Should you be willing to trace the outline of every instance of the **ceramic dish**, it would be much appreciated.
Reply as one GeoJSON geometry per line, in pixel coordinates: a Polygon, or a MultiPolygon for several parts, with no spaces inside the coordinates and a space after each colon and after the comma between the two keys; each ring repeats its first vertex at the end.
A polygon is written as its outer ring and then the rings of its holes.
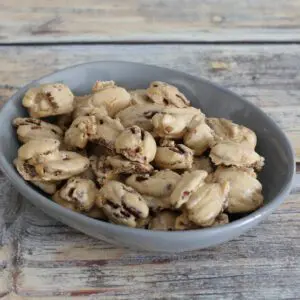
{"type": "Polygon", "coordinates": [[[115,244],[127,247],[152,251],[158,251],[175,252],[198,249],[216,245],[238,236],[263,220],[281,204],[290,191],[295,167],[293,151],[289,142],[285,135],[275,123],[263,112],[257,107],[231,92],[205,80],[177,71],[159,67],[129,62],[93,62],[65,69],[44,77],[25,86],[9,99],[0,112],[0,165],[2,170],[19,192],[31,202],[52,217],[93,237],[115,244]],[[264,206],[251,214],[225,225],[212,228],[184,231],[164,232],[130,228],[96,220],[74,212],[60,206],[25,181],[18,174],[12,163],[17,154],[18,142],[15,131],[11,123],[15,117],[28,115],[21,104],[22,97],[29,88],[43,83],[62,82],[69,86],[76,96],[88,93],[95,80],[114,80],[119,85],[129,89],[146,88],[150,82],[155,80],[164,81],[177,86],[191,101],[193,106],[201,108],[206,115],[212,117],[223,117],[246,126],[255,131],[258,139],[257,152],[266,158],[266,164],[259,176],[262,183],[265,202],[264,206]]]}

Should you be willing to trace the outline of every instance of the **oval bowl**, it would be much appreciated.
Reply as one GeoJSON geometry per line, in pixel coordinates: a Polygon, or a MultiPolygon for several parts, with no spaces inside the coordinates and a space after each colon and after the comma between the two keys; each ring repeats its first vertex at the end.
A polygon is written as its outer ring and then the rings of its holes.
{"type": "Polygon", "coordinates": [[[75,66],[56,72],[34,81],[25,86],[9,99],[0,112],[0,166],[4,173],[11,181],[15,188],[27,199],[47,214],[60,221],[89,235],[109,243],[131,248],[151,251],[178,252],[203,248],[219,244],[238,236],[263,220],[281,204],[290,191],[295,168],[293,149],[285,135],[272,119],[257,107],[239,96],[206,80],[177,71],[165,68],[137,63],[112,61],[100,61],[75,66]],[[263,207],[248,215],[232,222],[218,227],[186,231],[164,232],[130,228],[96,220],[69,210],[55,203],[21,178],[15,169],[12,163],[17,154],[18,142],[15,131],[11,124],[12,120],[18,116],[26,116],[27,113],[21,104],[22,98],[27,89],[44,83],[61,82],[69,86],[75,94],[82,95],[90,92],[92,85],[97,80],[115,80],[117,84],[129,89],[146,88],[150,82],[155,80],[164,81],[177,86],[191,101],[193,106],[201,108],[206,115],[212,117],[223,117],[248,127],[256,132],[258,140],[257,151],[266,158],[266,164],[259,177],[263,185],[263,192],[265,199],[265,203],[263,207]]]}

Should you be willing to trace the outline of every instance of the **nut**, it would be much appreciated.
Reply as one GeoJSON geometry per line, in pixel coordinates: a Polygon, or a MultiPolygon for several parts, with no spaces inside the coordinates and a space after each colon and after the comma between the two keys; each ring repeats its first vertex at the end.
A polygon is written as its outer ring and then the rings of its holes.
{"type": "Polygon", "coordinates": [[[223,213],[219,214],[221,215],[218,215],[212,225],[212,226],[216,226],[228,224],[229,222],[229,218],[227,214],[223,213]]]}
{"type": "Polygon", "coordinates": [[[136,228],[141,228],[148,229],[149,224],[152,218],[149,214],[148,217],[143,219],[138,219],[136,222],[136,228]]]}
{"type": "Polygon", "coordinates": [[[73,111],[73,105],[74,97],[70,89],[66,85],[59,83],[52,84],[45,84],[38,87],[30,88],[26,93],[24,97],[22,102],[24,107],[28,108],[29,113],[31,117],[36,118],[40,118],[49,116],[58,115],[69,113],[73,111]]]}
{"type": "Polygon", "coordinates": [[[115,116],[119,118],[124,127],[127,128],[136,125],[145,130],[150,132],[153,130],[152,117],[157,113],[163,110],[165,106],[154,104],[145,104],[141,105],[132,105],[121,111],[115,116]]]}
{"type": "Polygon", "coordinates": [[[131,99],[131,105],[135,105],[137,104],[142,105],[151,103],[152,101],[147,95],[147,90],[143,89],[136,89],[138,90],[134,90],[130,91],[131,99]]]}
{"type": "Polygon", "coordinates": [[[98,157],[94,155],[89,158],[90,160],[91,167],[96,177],[97,181],[101,186],[105,184],[107,181],[112,180],[119,180],[120,178],[120,173],[117,169],[113,169],[111,165],[109,165],[106,161],[106,156],[100,156],[98,157]]]}
{"type": "Polygon", "coordinates": [[[47,181],[54,181],[67,179],[71,177],[79,174],[83,172],[88,169],[89,165],[89,159],[75,152],[65,151],[59,151],[59,158],[52,160],[47,160],[42,163],[35,165],[35,170],[38,175],[42,180],[47,181]]]}
{"type": "Polygon", "coordinates": [[[178,209],[179,208],[185,203],[188,201],[192,193],[201,185],[202,185],[207,175],[207,172],[200,170],[196,170],[198,171],[186,172],[184,173],[181,178],[179,182],[177,182],[176,186],[171,195],[170,194],[170,199],[171,203],[174,207],[178,209]]]}
{"type": "Polygon", "coordinates": [[[79,177],[71,177],[66,183],[59,191],[59,196],[64,200],[71,203],[75,206],[77,210],[82,211],[89,211],[93,206],[95,202],[96,193],[97,191],[94,182],[88,179],[84,179],[79,177]]]}
{"type": "Polygon", "coordinates": [[[18,159],[25,161],[30,164],[33,165],[44,162],[44,161],[56,159],[59,157],[59,148],[60,144],[59,140],[53,139],[40,139],[38,140],[31,140],[28,142],[22,145],[18,150],[18,159]]]}
{"type": "Polygon", "coordinates": [[[122,125],[118,119],[112,119],[111,117],[107,116],[103,116],[102,118],[98,119],[97,120],[97,130],[95,135],[90,136],[90,141],[97,144],[102,145],[111,150],[115,150],[115,143],[116,139],[124,129],[123,125],[122,125]]]}
{"type": "Polygon", "coordinates": [[[61,141],[63,136],[63,131],[57,126],[53,124],[43,121],[39,119],[31,118],[16,118],[13,120],[13,124],[17,129],[17,135],[20,142],[25,143],[31,140],[46,139],[56,139],[61,141]]]}
{"type": "Polygon", "coordinates": [[[172,207],[169,197],[156,197],[143,194],[142,196],[147,204],[150,210],[151,211],[155,213],[161,211],[165,209],[171,209],[172,207]]]}
{"type": "Polygon", "coordinates": [[[238,143],[240,144],[254,149],[257,142],[257,138],[255,133],[247,127],[233,123],[232,121],[222,118],[207,118],[206,121],[207,123],[213,131],[214,138],[217,143],[229,141],[238,143]]]}
{"type": "Polygon", "coordinates": [[[64,200],[60,195],[59,191],[58,191],[52,196],[52,200],[58,204],[66,208],[76,212],[80,212],[76,206],[75,203],[64,200]]]}
{"type": "Polygon", "coordinates": [[[92,92],[94,93],[105,89],[108,88],[116,87],[115,86],[115,82],[111,80],[109,81],[96,81],[92,88],[92,92]]]}
{"type": "Polygon", "coordinates": [[[74,110],[72,114],[73,118],[75,119],[80,116],[94,116],[98,119],[104,116],[108,116],[108,113],[106,108],[104,105],[97,107],[93,104],[92,99],[92,95],[85,95],[87,96],[75,97],[74,106],[74,110]]]}
{"type": "Polygon", "coordinates": [[[213,162],[217,165],[233,166],[242,167],[252,167],[260,171],[264,164],[264,158],[262,157],[251,148],[234,142],[223,142],[217,144],[211,148],[210,157],[213,162]]]}
{"type": "Polygon", "coordinates": [[[102,209],[98,207],[95,204],[89,211],[84,213],[86,216],[96,219],[107,221],[107,218],[102,209]]]}
{"type": "Polygon", "coordinates": [[[133,174],[126,180],[126,184],[130,186],[136,190],[143,195],[147,195],[155,197],[166,197],[170,196],[181,176],[178,174],[170,170],[162,170],[152,173],[154,174],[133,174]]]}
{"type": "Polygon", "coordinates": [[[247,170],[239,169],[235,167],[226,168],[222,167],[219,167],[213,175],[214,180],[220,182],[224,182],[228,181],[230,184],[230,191],[228,197],[228,206],[227,211],[230,213],[242,213],[251,212],[257,209],[262,206],[263,202],[262,187],[261,183],[257,180],[255,176],[253,170],[247,170]]]}
{"type": "Polygon", "coordinates": [[[16,158],[13,162],[19,174],[27,181],[42,181],[42,180],[35,170],[35,166],[30,164],[29,163],[25,161],[20,159],[21,158],[16,158]]]}
{"type": "Polygon", "coordinates": [[[90,137],[96,135],[97,131],[97,124],[95,116],[80,116],[75,119],[72,123],[70,127],[65,133],[64,139],[64,143],[72,148],[77,148],[81,149],[85,148],[87,144],[90,137]]]}
{"type": "Polygon", "coordinates": [[[201,157],[194,157],[193,162],[192,169],[191,167],[190,171],[201,170],[203,170],[207,172],[209,174],[213,172],[214,170],[213,165],[209,157],[205,157],[203,156],[201,157]]]}
{"type": "Polygon", "coordinates": [[[183,138],[184,142],[184,144],[193,150],[195,155],[201,155],[213,144],[214,140],[213,132],[210,128],[205,122],[204,118],[196,116],[192,119],[192,120],[188,126],[187,132],[185,134],[183,138]]]}
{"type": "Polygon", "coordinates": [[[104,106],[106,109],[110,117],[114,117],[118,112],[124,109],[130,105],[131,96],[124,88],[116,86],[112,81],[108,83],[106,82],[97,82],[94,86],[93,90],[94,92],[89,100],[94,107],[99,107],[104,106]]]}
{"type": "Polygon", "coordinates": [[[172,139],[182,139],[187,130],[189,124],[194,117],[196,117],[200,119],[204,119],[204,115],[202,114],[200,110],[192,107],[181,108],[169,107],[171,108],[166,108],[153,116],[152,121],[154,129],[153,129],[156,134],[161,137],[172,139]]]}
{"type": "Polygon", "coordinates": [[[193,192],[188,200],[185,205],[188,213],[188,218],[194,223],[202,227],[206,227],[210,226],[214,223],[217,216],[226,208],[227,204],[227,197],[229,192],[230,186],[228,182],[222,183],[203,183],[193,192]]]}
{"type": "Polygon", "coordinates": [[[175,221],[175,229],[178,230],[188,230],[200,228],[196,224],[189,220],[188,215],[188,214],[185,209],[179,216],[178,215],[175,221]]]}
{"type": "Polygon", "coordinates": [[[96,200],[96,205],[101,208],[102,208],[109,220],[115,223],[120,224],[126,225],[130,227],[137,227],[137,220],[143,219],[147,218],[149,213],[149,209],[145,201],[140,194],[139,194],[131,188],[119,182],[115,181],[109,181],[102,187],[97,195],[96,200]]]}
{"type": "Polygon", "coordinates": [[[142,129],[137,126],[132,126],[123,131],[116,139],[115,144],[116,152],[121,154],[131,161],[136,161],[142,163],[147,163],[151,162],[154,158],[156,153],[156,143],[154,139],[150,133],[142,129]]]}
{"type": "Polygon", "coordinates": [[[177,215],[175,212],[169,211],[161,211],[163,212],[159,212],[150,222],[148,228],[152,230],[167,231],[174,231],[175,229],[175,223],[177,215]]]}
{"type": "Polygon", "coordinates": [[[131,161],[128,160],[119,155],[115,155],[117,156],[108,156],[105,161],[105,166],[110,166],[119,173],[129,174],[138,173],[148,173],[153,171],[153,166],[149,164],[131,161]]]}
{"type": "Polygon", "coordinates": [[[147,94],[150,99],[154,102],[158,104],[167,105],[171,105],[180,108],[185,107],[190,105],[190,102],[186,98],[175,86],[168,84],[164,82],[157,81],[153,81],[155,82],[152,82],[147,90],[147,94]]]}
{"type": "Polygon", "coordinates": [[[57,186],[60,182],[61,181],[56,182],[42,181],[31,181],[31,183],[39,188],[46,193],[52,195],[56,192],[57,188],[57,186]]]}
{"type": "Polygon", "coordinates": [[[154,160],[157,167],[163,169],[189,169],[192,167],[193,159],[193,151],[189,148],[186,146],[182,144],[177,144],[177,145],[174,143],[168,146],[161,146],[157,147],[156,155],[154,160]]]}

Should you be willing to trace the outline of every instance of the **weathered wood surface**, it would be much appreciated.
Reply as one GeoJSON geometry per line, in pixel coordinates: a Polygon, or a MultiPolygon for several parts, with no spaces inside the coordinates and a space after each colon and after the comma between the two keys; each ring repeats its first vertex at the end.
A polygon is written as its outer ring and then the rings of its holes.
{"type": "Polygon", "coordinates": [[[0,99],[2,103],[22,85],[30,81],[46,74],[65,67],[85,62],[99,60],[126,60],[166,66],[209,79],[224,86],[237,93],[259,106],[276,121],[287,134],[292,142],[298,162],[300,162],[300,45],[290,46],[285,45],[277,46],[234,45],[230,46],[217,45],[139,45],[123,46],[107,45],[103,46],[97,45],[81,46],[45,46],[41,47],[25,46],[16,47],[6,46],[0,47],[0,63],[1,67],[0,82],[0,99]]]}
{"type": "Polygon", "coordinates": [[[300,2],[296,0],[262,0],[243,1],[229,0],[225,1],[219,0],[211,1],[189,0],[154,0],[150,1],[138,0],[104,0],[100,1],[90,0],[83,1],[79,0],[54,0],[50,1],[30,0],[23,1],[15,0],[6,1],[2,0],[0,4],[0,43],[60,42],[107,41],[256,41],[300,41],[300,2]]]}

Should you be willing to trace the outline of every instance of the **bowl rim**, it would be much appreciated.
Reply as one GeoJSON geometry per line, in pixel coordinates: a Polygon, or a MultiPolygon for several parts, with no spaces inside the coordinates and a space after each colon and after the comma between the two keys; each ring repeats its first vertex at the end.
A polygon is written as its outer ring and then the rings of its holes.
{"type": "Polygon", "coordinates": [[[32,85],[46,79],[51,76],[78,68],[107,64],[137,65],[143,67],[158,69],[162,69],[175,72],[179,75],[208,84],[228,94],[238,98],[240,101],[245,102],[255,111],[259,111],[276,129],[281,135],[284,140],[286,145],[285,149],[292,160],[290,163],[293,164],[293,172],[289,172],[286,182],[275,197],[268,203],[253,212],[229,223],[220,226],[187,230],[169,231],[158,231],[141,228],[133,228],[103,221],[98,219],[94,219],[83,214],[75,212],[56,203],[49,198],[40,193],[27,183],[17,172],[12,164],[7,161],[4,155],[0,151],[0,168],[6,177],[8,177],[15,188],[27,199],[44,212],[48,209],[53,211],[64,217],[78,221],[86,225],[101,226],[108,230],[115,230],[125,234],[135,234],[142,233],[150,237],[158,237],[162,238],[166,236],[180,237],[196,234],[207,236],[234,231],[238,228],[246,226],[255,221],[260,222],[277,208],[285,199],[292,189],[293,180],[296,168],[295,163],[295,154],[290,142],[285,133],[266,113],[257,106],[234,92],[222,86],[207,79],[193,75],[171,68],[158,66],[151,64],[118,60],[99,60],[97,61],[87,62],[63,68],[52,72],[30,82],[23,86],[6,101],[0,111],[0,127],[3,122],[2,116],[9,107],[10,104],[17,99],[32,85]],[[43,207],[39,207],[38,202],[40,202],[43,207]]]}

